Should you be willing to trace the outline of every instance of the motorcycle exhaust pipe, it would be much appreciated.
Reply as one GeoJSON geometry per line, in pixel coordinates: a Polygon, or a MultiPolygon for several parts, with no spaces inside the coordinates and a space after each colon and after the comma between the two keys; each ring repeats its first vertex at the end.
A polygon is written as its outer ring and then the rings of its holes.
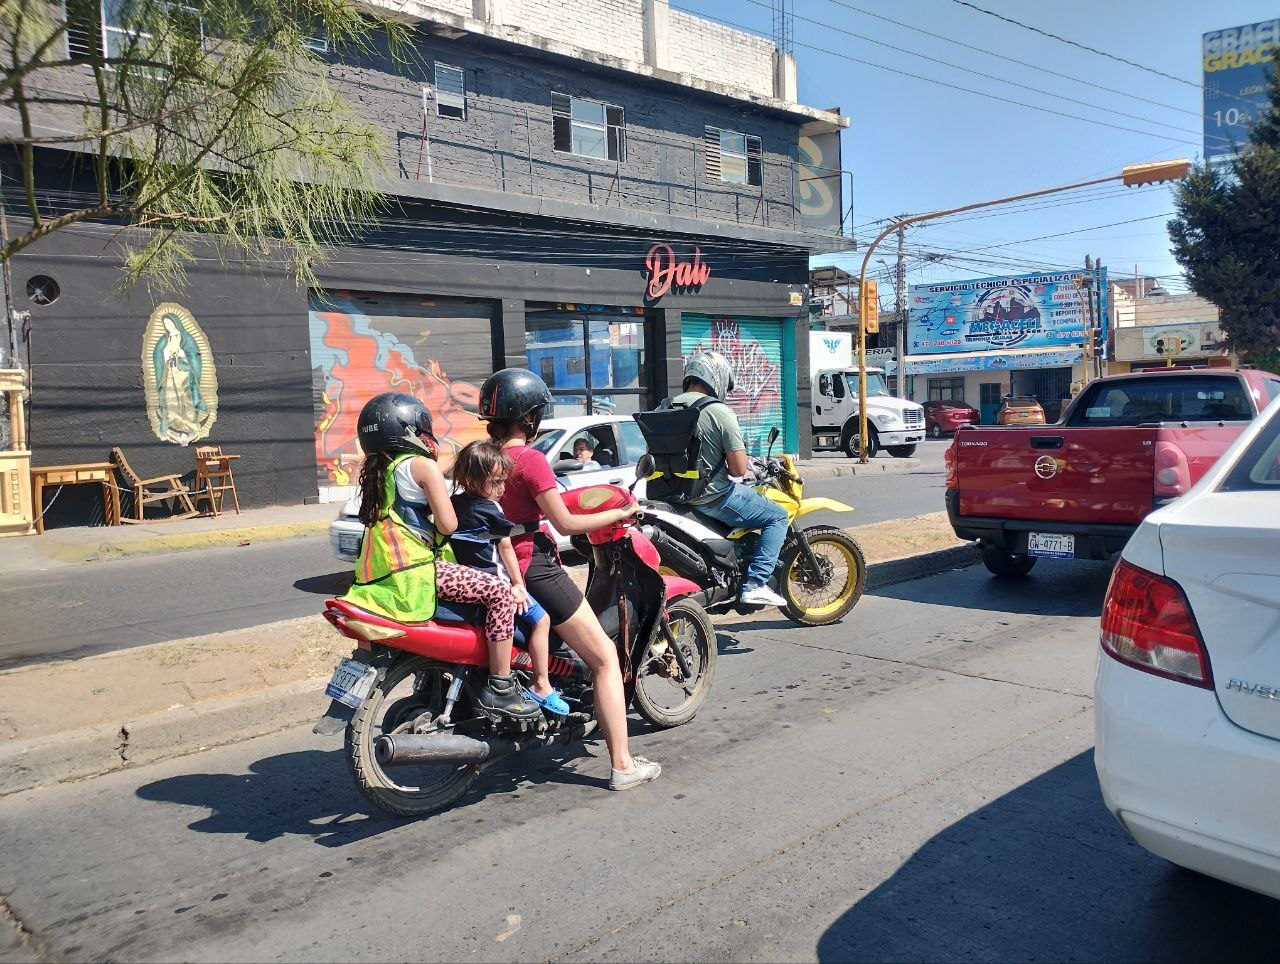
{"type": "Polygon", "coordinates": [[[656,548],[663,563],[680,575],[692,579],[706,579],[709,574],[706,565],[696,553],[654,526],[646,526],[642,530],[656,548]]]}
{"type": "Polygon", "coordinates": [[[438,734],[408,734],[382,735],[374,742],[374,754],[379,765],[385,767],[450,763],[481,763],[517,752],[523,747],[516,740],[490,737],[470,737],[458,734],[438,734]]]}

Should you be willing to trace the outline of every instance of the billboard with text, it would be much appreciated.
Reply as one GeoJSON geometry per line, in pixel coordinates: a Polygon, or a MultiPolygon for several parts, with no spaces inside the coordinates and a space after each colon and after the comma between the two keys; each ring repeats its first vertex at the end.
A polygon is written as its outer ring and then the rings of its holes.
{"type": "Polygon", "coordinates": [[[1206,160],[1227,160],[1235,155],[1238,146],[1247,141],[1250,126],[1267,104],[1267,72],[1280,43],[1280,18],[1248,25],[1210,32],[1202,36],[1202,50],[1204,123],[1204,156],[1206,160]]]}
{"type": "Polygon", "coordinates": [[[1105,328],[1106,268],[1098,272],[1054,272],[911,286],[909,296],[908,355],[946,354],[1038,348],[1064,348],[1083,344],[1088,317],[1086,293],[1094,289],[1093,317],[1105,328]]]}

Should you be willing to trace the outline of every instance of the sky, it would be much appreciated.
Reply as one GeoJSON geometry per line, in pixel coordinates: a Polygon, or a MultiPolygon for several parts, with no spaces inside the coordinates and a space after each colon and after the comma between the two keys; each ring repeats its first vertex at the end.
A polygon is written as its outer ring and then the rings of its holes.
{"type": "MultiPolygon", "coordinates": [[[[919,213],[1118,173],[1124,165],[1176,158],[1198,159],[1202,151],[1201,34],[1280,17],[1280,0],[967,0],[974,5],[1151,69],[1144,70],[1007,23],[953,0],[789,0],[801,103],[840,108],[852,121],[842,140],[843,166],[853,174],[852,222],[860,246],[874,236],[877,220],[905,213],[919,213]]],[[[992,208],[913,229],[907,234],[908,284],[1082,266],[1086,253],[1104,261],[1114,281],[1139,273],[1158,276],[1171,293],[1187,290],[1171,254],[1165,225],[1174,207],[1169,186],[1125,188],[1118,183],[1047,198],[1030,209],[992,208]]],[[[671,0],[671,6],[771,35],[771,0],[671,0]]],[[[872,266],[887,274],[896,247],[892,237],[878,247],[872,266]]],[[[815,258],[856,272],[863,253],[815,258]]]]}

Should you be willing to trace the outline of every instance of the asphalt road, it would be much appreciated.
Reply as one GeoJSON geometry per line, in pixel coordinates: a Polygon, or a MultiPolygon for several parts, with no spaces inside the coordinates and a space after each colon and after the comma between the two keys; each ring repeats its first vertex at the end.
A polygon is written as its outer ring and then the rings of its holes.
{"type": "MultiPolygon", "coordinates": [[[[0,577],[0,612],[4,612],[4,629],[0,636],[0,670],[49,659],[73,659],[123,648],[242,628],[316,613],[322,597],[344,591],[351,569],[332,556],[324,536],[247,546],[192,551],[57,568],[22,575],[0,577]]],[[[872,474],[811,482],[807,493],[843,500],[856,506],[855,514],[815,514],[808,521],[848,526],[938,511],[942,508],[941,455],[945,443],[931,442],[921,446],[922,465],[908,474],[872,474]]]]}
{"type": "Polygon", "coordinates": [[[30,943],[9,948],[9,959],[254,961],[395,960],[762,960],[1227,960],[1272,958],[1276,902],[1172,868],[1134,845],[1102,807],[1092,763],[1091,679],[1107,565],[1042,563],[1023,583],[999,583],[977,567],[875,592],[840,626],[809,630],[766,619],[721,632],[721,655],[711,701],[690,725],[660,732],[632,723],[636,750],[664,763],[660,781],[627,794],[608,793],[602,747],[516,757],[491,770],[455,809],[428,820],[401,823],[370,815],[346,772],[340,745],[302,728],[181,759],[0,800],[0,891],[30,943]]]}

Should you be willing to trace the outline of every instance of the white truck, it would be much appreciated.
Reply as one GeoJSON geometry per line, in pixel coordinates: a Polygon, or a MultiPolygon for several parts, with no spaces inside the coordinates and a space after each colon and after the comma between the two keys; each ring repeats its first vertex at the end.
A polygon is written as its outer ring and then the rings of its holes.
{"type": "MultiPolygon", "coordinates": [[[[859,378],[853,352],[853,335],[848,332],[810,332],[810,362],[813,400],[812,413],[813,446],[815,451],[842,450],[851,457],[857,458],[859,446],[859,378]]],[[[918,403],[896,398],[890,393],[883,368],[867,367],[867,382],[869,457],[874,457],[882,447],[897,459],[911,457],[926,434],[923,407],[918,403]]]]}

